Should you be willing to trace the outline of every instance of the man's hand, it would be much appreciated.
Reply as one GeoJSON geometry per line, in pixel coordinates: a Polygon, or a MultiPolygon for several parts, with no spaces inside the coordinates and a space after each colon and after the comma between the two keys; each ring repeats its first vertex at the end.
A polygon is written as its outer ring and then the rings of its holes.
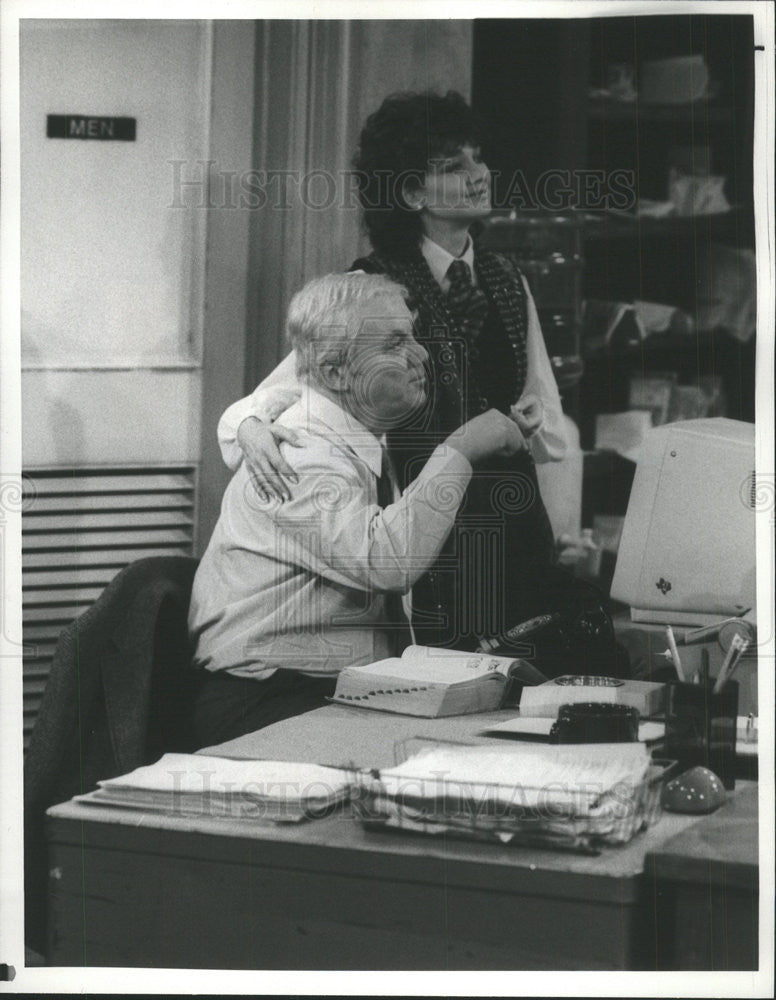
{"type": "Polygon", "coordinates": [[[542,425],[544,418],[544,407],[540,398],[533,394],[529,393],[523,395],[511,408],[510,412],[513,420],[517,423],[525,439],[529,439],[542,425]]]}
{"type": "Polygon", "coordinates": [[[284,441],[294,446],[301,446],[298,434],[294,431],[275,423],[264,423],[252,415],[243,420],[239,426],[236,436],[253,483],[259,496],[265,501],[274,497],[281,501],[292,498],[285,481],[298,482],[297,476],[282,456],[279,447],[280,442],[284,441]]]}
{"type": "Polygon", "coordinates": [[[469,421],[447,438],[446,443],[460,452],[473,465],[484,459],[495,455],[504,457],[513,455],[527,447],[522,433],[514,420],[494,408],[469,421]]]}

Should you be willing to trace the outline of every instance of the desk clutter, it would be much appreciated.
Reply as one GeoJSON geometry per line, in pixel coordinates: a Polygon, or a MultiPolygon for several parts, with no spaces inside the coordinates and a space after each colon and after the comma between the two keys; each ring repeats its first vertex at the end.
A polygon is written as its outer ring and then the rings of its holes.
{"type": "Polygon", "coordinates": [[[661,784],[666,767],[653,763],[644,743],[561,746],[515,745],[506,750],[489,746],[470,746],[417,741],[422,745],[410,749],[406,760],[395,767],[358,775],[358,795],[353,801],[366,827],[383,827],[434,835],[448,835],[513,844],[595,852],[600,844],[623,844],[659,817],[661,784]]]}
{"type": "Polygon", "coordinates": [[[453,741],[456,726],[441,717],[497,710],[505,699],[510,678],[516,675],[525,683],[542,677],[525,661],[484,654],[454,653],[412,646],[403,657],[343,671],[329,712],[340,713],[339,726],[345,727],[351,712],[365,736],[359,747],[321,741],[314,750],[297,747],[291,753],[308,754],[307,761],[233,758],[210,754],[166,754],[156,763],[99,783],[98,789],[77,799],[91,807],[113,807],[160,814],[262,823],[294,823],[321,818],[339,809],[368,829],[382,829],[593,853],[608,845],[623,844],[657,821],[663,807],[680,812],[713,811],[735,785],[736,742],[756,754],[756,721],[736,717],[736,682],[725,683],[720,691],[706,670],[700,684],[627,681],[601,676],[564,676],[523,687],[519,708],[510,719],[499,714],[472,724],[453,741]],[[419,737],[397,722],[401,715],[434,720],[435,733],[419,737]],[[374,738],[378,730],[389,736],[390,753],[375,760],[374,738]],[[344,758],[339,768],[309,762],[326,758],[334,765],[344,758]],[[398,717],[395,724],[384,716],[390,711],[398,717]]]}
{"type": "Polygon", "coordinates": [[[202,755],[166,754],[158,762],[119,777],[101,781],[97,790],[75,798],[79,803],[190,818],[238,820],[248,823],[291,823],[319,819],[350,803],[352,816],[369,828],[381,827],[432,834],[448,834],[473,839],[595,852],[600,845],[624,843],[659,817],[661,785],[668,765],[652,761],[645,743],[607,744],[560,746],[513,744],[501,747],[449,743],[437,740],[411,739],[398,747],[399,764],[385,769],[337,768],[278,761],[233,760],[202,755]]]}

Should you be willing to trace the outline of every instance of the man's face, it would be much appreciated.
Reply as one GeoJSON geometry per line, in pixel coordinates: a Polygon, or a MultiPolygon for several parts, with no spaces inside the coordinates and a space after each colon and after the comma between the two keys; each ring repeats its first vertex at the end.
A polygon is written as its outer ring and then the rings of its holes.
{"type": "Polygon", "coordinates": [[[366,426],[373,430],[383,431],[400,425],[426,402],[426,376],[424,366],[428,355],[413,337],[412,316],[401,296],[397,294],[374,299],[361,309],[357,318],[358,332],[350,346],[346,368],[346,397],[350,411],[366,426]]]}
{"type": "Polygon", "coordinates": [[[431,216],[446,219],[462,218],[470,221],[488,215],[491,210],[491,182],[490,173],[480,154],[479,148],[466,144],[450,154],[436,157],[431,161],[425,176],[422,192],[424,199],[423,209],[431,216]]]}

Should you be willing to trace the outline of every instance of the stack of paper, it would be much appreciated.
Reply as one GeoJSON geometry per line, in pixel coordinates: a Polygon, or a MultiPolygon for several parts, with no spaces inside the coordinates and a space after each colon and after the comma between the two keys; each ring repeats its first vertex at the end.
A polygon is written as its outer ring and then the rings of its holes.
{"type": "Polygon", "coordinates": [[[166,754],[155,764],[139,768],[129,774],[99,782],[99,789],[79,799],[87,803],[133,808],[175,815],[294,822],[327,814],[336,804],[347,800],[352,776],[344,770],[316,765],[277,761],[234,760],[200,755],[166,754]]]}
{"type": "Polygon", "coordinates": [[[643,743],[560,746],[521,744],[503,750],[494,747],[433,744],[410,756],[402,765],[380,771],[378,776],[362,774],[359,800],[363,820],[370,825],[380,824],[429,833],[463,833],[477,837],[490,836],[505,842],[515,839],[589,848],[595,841],[615,843],[627,841],[648,822],[650,757],[643,743]]]}

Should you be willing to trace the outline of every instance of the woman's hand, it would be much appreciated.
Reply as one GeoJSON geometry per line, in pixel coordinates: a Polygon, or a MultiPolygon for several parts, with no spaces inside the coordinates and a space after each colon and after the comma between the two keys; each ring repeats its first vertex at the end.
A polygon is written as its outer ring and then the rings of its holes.
{"type": "Polygon", "coordinates": [[[508,457],[526,448],[524,437],[514,421],[496,409],[492,409],[473,418],[453,433],[446,439],[446,443],[461,453],[473,465],[492,456],[508,457]]]}
{"type": "Polygon", "coordinates": [[[544,418],[544,407],[540,398],[533,394],[529,393],[523,395],[511,408],[510,412],[513,419],[517,424],[526,439],[530,438],[542,425],[544,418]]]}
{"type": "Polygon", "coordinates": [[[301,443],[296,432],[276,423],[265,423],[252,416],[242,420],[237,431],[237,441],[242,451],[251,479],[258,494],[265,501],[275,497],[281,501],[292,498],[285,480],[298,483],[297,476],[282,456],[278,445],[284,441],[293,446],[300,447],[301,443]]]}

